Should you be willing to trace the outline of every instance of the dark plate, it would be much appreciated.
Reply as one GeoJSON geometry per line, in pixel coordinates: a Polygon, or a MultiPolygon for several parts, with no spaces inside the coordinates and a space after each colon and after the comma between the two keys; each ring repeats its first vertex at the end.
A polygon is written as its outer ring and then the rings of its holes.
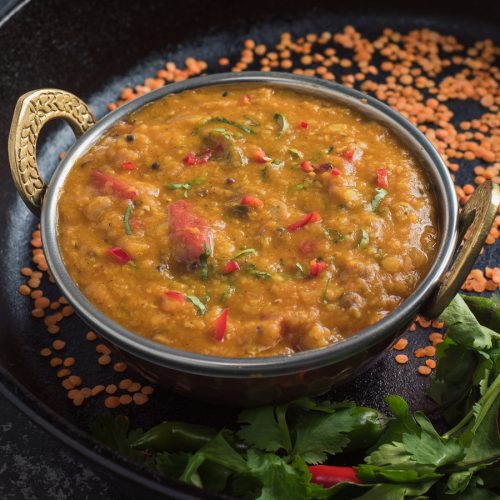
{"type": "MultiPolygon", "coordinates": [[[[18,96],[35,88],[52,86],[68,90],[83,98],[100,118],[106,111],[106,103],[115,100],[121,88],[141,83],[146,76],[152,76],[168,59],[180,63],[190,55],[207,60],[211,71],[217,71],[217,58],[227,55],[237,56],[244,40],[249,37],[261,42],[276,43],[278,33],[289,30],[296,35],[327,30],[334,32],[351,23],[372,40],[386,25],[404,31],[418,27],[428,27],[444,33],[456,35],[464,43],[498,35],[494,2],[483,2],[472,18],[446,16],[447,5],[433,12],[420,2],[418,12],[409,5],[405,11],[387,2],[384,12],[371,10],[368,3],[350,3],[350,11],[321,2],[311,8],[308,2],[269,2],[267,6],[257,3],[250,5],[237,2],[148,2],[90,1],[70,4],[62,0],[28,2],[0,27],[0,145],[0,183],[0,251],[3,267],[0,283],[0,391],[38,423],[100,468],[106,468],[122,481],[158,494],[186,498],[198,492],[174,481],[161,481],[94,442],[87,434],[89,420],[104,411],[103,396],[90,399],[81,407],[73,407],[54,370],[38,353],[53,340],[39,320],[30,318],[31,301],[18,295],[17,288],[23,281],[18,269],[30,263],[30,235],[37,222],[18,197],[10,177],[6,151],[7,137],[11,116],[18,96]]],[[[393,352],[386,352],[372,368],[349,385],[329,395],[338,398],[348,397],[358,403],[384,409],[383,396],[393,393],[404,396],[414,409],[433,407],[425,395],[426,380],[415,375],[417,360],[411,356],[409,364],[401,368],[393,362],[393,352]]],[[[126,413],[136,425],[148,426],[167,418],[172,418],[221,426],[233,424],[238,409],[198,403],[158,390],[144,407],[122,407],[114,413],[126,413]]],[[[95,345],[85,340],[86,326],[73,316],[64,321],[60,337],[68,342],[62,355],[78,358],[72,372],[83,377],[83,385],[92,387],[96,383],[112,383],[124,378],[109,367],[98,367],[95,345]]],[[[47,179],[57,162],[58,154],[73,142],[72,134],[67,128],[52,124],[44,129],[39,149],[39,159],[47,179]]],[[[480,259],[479,267],[498,264],[498,245],[488,247],[480,259]]],[[[412,348],[425,345],[427,331],[408,335],[412,348]]],[[[480,106],[456,105],[457,120],[463,113],[480,115],[480,106]]],[[[460,186],[472,180],[472,172],[462,169],[457,177],[460,186]]],[[[54,285],[43,287],[51,296],[58,297],[54,285]]],[[[140,377],[129,371],[125,375],[142,382],[140,377]]]]}

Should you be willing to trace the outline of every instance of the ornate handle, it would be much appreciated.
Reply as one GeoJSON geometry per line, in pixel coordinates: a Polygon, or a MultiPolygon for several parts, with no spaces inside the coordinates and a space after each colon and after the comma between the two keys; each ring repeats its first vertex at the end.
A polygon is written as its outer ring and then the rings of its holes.
{"type": "Polygon", "coordinates": [[[70,124],[77,138],[97,121],[86,104],[71,93],[55,89],[42,89],[29,92],[20,97],[16,106],[11,126],[8,145],[9,159],[12,175],[17,189],[26,205],[36,216],[40,215],[43,197],[47,187],[40,174],[36,159],[36,144],[41,129],[48,121],[58,118],[62,118],[70,124]]]}
{"type": "Polygon", "coordinates": [[[479,254],[495,218],[500,201],[500,188],[489,180],[478,186],[478,187],[460,214],[458,229],[458,241],[464,243],[458,247],[455,259],[447,273],[443,276],[436,292],[428,302],[422,313],[429,318],[435,318],[443,311],[459,290],[466,278],[479,254]],[[467,239],[463,239],[467,233],[467,239]]]}

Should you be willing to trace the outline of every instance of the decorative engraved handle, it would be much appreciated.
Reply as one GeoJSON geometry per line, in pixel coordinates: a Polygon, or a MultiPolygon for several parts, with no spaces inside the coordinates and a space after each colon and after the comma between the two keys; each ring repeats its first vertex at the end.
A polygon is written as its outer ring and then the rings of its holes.
{"type": "Polygon", "coordinates": [[[479,255],[495,218],[500,201],[500,188],[489,180],[478,186],[478,187],[460,214],[458,229],[458,243],[464,242],[457,250],[455,258],[450,268],[441,280],[436,293],[429,300],[422,314],[430,318],[436,318],[448,305],[459,290],[479,255]],[[467,233],[467,239],[463,239],[467,233]]]}
{"type": "Polygon", "coordinates": [[[94,124],[96,120],[87,105],[77,97],[70,93],[55,89],[42,89],[30,92],[20,97],[16,106],[11,126],[8,145],[9,159],[12,174],[16,187],[24,202],[35,215],[40,216],[44,193],[47,187],[40,174],[36,159],[36,145],[39,134],[43,126],[52,119],[61,118],[67,121],[71,126],[77,138],[94,124]]]}

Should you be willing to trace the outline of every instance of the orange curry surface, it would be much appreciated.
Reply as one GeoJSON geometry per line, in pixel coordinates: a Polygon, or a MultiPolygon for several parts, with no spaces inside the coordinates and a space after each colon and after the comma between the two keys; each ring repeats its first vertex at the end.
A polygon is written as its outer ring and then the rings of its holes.
{"type": "Polygon", "coordinates": [[[336,343],[386,316],[412,293],[431,265],[437,242],[435,206],[429,183],[412,155],[386,128],[335,102],[280,89],[239,84],[235,86],[212,87],[170,95],[143,108],[116,125],[80,159],[70,173],[59,201],[58,240],[66,267],[82,292],[106,315],[137,334],[178,349],[219,356],[250,357],[288,354],[336,343]]]}

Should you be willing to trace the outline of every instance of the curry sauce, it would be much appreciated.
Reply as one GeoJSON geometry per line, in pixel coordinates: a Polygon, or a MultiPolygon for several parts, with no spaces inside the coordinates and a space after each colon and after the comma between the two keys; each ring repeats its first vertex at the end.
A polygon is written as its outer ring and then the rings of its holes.
{"type": "Polygon", "coordinates": [[[103,313],[137,334],[178,349],[219,356],[248,357],[288,354],[333,344],[382,319],[412,293],[432,263],[437,243],[437,222],[431,188],[415,157],[387,128],[334,101],[272,87],[239,84],[204,88],[167,96],[144,107],[117,124],[81,157],[70,173],[59,201],[58,239],[65,266],[80,289],[103,313]]]}

